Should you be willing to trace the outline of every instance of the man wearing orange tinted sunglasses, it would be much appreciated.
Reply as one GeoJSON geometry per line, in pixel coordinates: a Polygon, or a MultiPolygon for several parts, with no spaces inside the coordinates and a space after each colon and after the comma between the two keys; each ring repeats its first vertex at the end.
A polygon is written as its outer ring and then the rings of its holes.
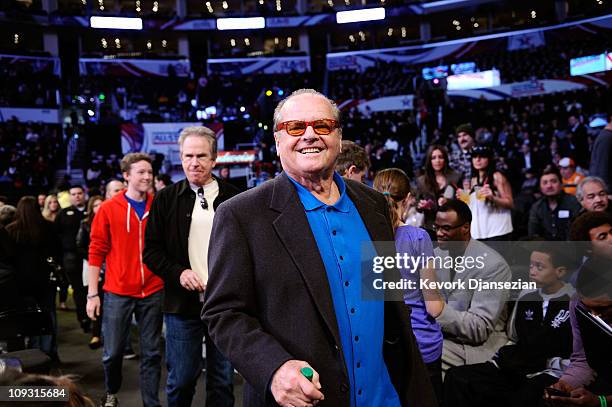
{"type": "MultiPolygon", "coordinates": [[[[202,316],[215,343],[245,378],[243,405],[314,406],[323,399],[328,406],[349,407],[418,405],[424,407],[435,406],[432,388],[410,328],[410,315],[403,302],[365,301],[361,295],[361,265],[362,245],[374,253],[373,241],[394,241],[385,196],[358,182],[343,178],[333,170],[341,148],[340,114],[337,106],[322,94],[310,89],[301,89],[279,103],[274,114],[274,123],[276,147],[284,172],[271,181],[219,205],[210,241],[217,242],[209,248],[209,278],[202,316]],[[313,370],[310,381],[299,372],[305,366],[313,370]]],[[[394,246],[391,253],[381,251],[379,255],[395,255],[394,246]]]]}

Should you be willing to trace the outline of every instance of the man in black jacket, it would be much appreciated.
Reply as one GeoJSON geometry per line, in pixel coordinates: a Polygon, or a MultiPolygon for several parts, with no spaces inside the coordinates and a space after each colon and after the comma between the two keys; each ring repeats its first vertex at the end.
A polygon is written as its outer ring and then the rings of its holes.
{"type": "Polygon", "coordinates": [[[233,369],[230,363],[217,349],[208,335],[207,328],[200,320],[201,303],[208,278],[207,254],[214,212],[218,205],[239,192],[236,188],[212,175],[217,153],[216,139],[214,133],[206,127],[186,127],[180,134],[179,143],[183,168],[187,179],[166,187],[158,193],[152,205],[145,236],[144,261],[151,270],[165,281],[165,296],[163,309],[166,326],[166,356],[168,368],[167,392],[168,406],[190,406],[195,392],[195,386],[201,369],[202,337],[206,337],[207,378],[206,383],[206,405],[218,407],[233,406],[233,369]]]}
{"type": "MultiPolygon", "coordinates": [[[[279,103],[274,114],[274,130],[277,149],[284,171],[281,175],[220,205],[215,216],[209,251],[210,276],[202,315],[216,344],[232,362],[245,379],[243,407],[268,406],[392,407],[407,406],[432,407],[436,405],[429,377],[416,344],[410,321],[410,311],[399,294],[399,301],[372,301],[362,298],[362,291],[371,296],[366,281],[373,273],[360,273],[361,266],[368,267],[370,263],[361,256],[361,248],[365,246],[363,253],[396,256],[388,205],[383,195],[360,183],[340,177],[333,169],[341,147],[340,113],[335,103],[313,89],[300,89],[279,103]],[[386,248],[373,246],[376,241],[392,242],[386,248]]],[[[388,270],[389,280],[401,278],[398,270],[388,270]]]]}
{"type": "Polygon", "coordinates": [[[562,177],[557,167],[553,165],[549,165],[543,170],[540,180],[540,190],[544,196],[533,204],[530,210],[528,226],[528,233],[530,237],[538,236],[551,241],[562,241],[567,240],[571,219],[574,218],[581,208],[580,204],[574,196],[565,193],[562,188],[562,177]]]}
{"type": "Polygon", "coordinates": [[[73,289],[73,298],[75,303],[77,318],[82,328],[85,332],[89,332],[91,321],[87,316],[85,308],[86,304],[86,291],[83,285],[83,279],[82,275],[83,271],[82,258],[78,253],[76,245],[76,237],[82,220],[86,215],[86,201],[83,187],[79,185],[74,185],[69,190],[71,206],[61,210],[57,216],[55,221],[56,229],[61,241],[63,252],[63,265],[69,281],[73,289]]]}

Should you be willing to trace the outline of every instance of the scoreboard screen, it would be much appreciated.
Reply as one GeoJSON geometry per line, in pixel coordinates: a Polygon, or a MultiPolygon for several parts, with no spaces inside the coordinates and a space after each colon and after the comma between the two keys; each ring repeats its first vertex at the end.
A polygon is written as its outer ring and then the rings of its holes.
{"type": "Polygon", "coordinates": [[[448,65],[440,65],[440,66],[429,68],[431,67],[423,68],[422,73],[424,80],[430,80],[438,78],[438,79],[447,77],[449,74],[449,69],[448,65]]]}
{"type": "Polygon", "coordinates": [[[587,56],[576,58],[570,60],[570,74],[573,76],[582,75],[599,72],[602,72],[606,70],[606,54],[602,52],[602,54],[587,56]]]}

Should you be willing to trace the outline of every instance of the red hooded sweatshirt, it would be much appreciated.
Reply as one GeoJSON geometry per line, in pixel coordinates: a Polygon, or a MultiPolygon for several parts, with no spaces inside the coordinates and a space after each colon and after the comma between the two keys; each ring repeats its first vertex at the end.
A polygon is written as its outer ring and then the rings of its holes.
{"type": "Polygon", "coordinates": [[[148,216],[153,197],[148,193],[145,213],[141,221],[138,216],[125,197],[126,189],[111,199],[103,202],[93,220],[89,250],[89,265],[100,267],[105,260],[106,265],[104,291],[118,295],[143,298],[163,289],[164,281],[151,272],[144,263],[142,257],[144,246],[145,229],[148,216]]]}

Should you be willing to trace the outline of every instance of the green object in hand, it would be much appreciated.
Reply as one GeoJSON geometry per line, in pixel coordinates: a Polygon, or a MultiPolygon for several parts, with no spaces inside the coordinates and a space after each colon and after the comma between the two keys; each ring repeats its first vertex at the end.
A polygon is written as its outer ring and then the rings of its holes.
{"type": "Polygon", "coordinates": [[[300,369],[301,374],[307,379],[310,381],[312,381],[314,373],[311,367],[304,367],[300,369]]]}

